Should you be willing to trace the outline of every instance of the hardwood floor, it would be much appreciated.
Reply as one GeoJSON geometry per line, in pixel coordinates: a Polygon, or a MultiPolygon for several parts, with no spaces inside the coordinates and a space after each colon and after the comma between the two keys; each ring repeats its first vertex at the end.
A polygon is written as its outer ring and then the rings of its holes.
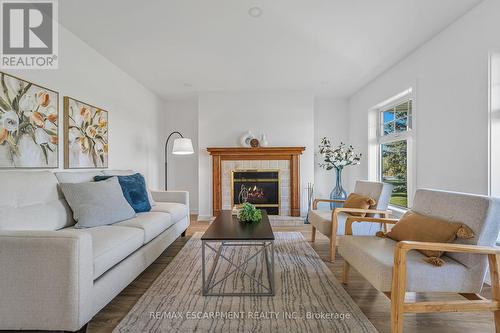
{"type": "MultiPolygon", "coordinates": [[[[148,288],[156,278],[167,266],[195,232],[202,232],[208,227],[208,223],[198,222],[193,218],[186,237],[177,239],[159,258],[109,304],[95,316],[88,326],[87,333],[99,333],[110,332],[128,312],[140,297],[148,288]]],[[[405,314],[405,333],[417,332],[434,333],[468,332],[494,332],[493,318],[491,313],[444,313],[439,314],[405,314]]],[[[347,291],[380,333],[390,332],[390,303],[386,296],[375,289],[358,273],[351,268],[349,285],[345,287],[347,291]]],[[[334,265],[328,261],[328,239],[317,232],[315,243],[309,243],[316,251],[339,280],[341,280],[343,261],[339,255],[334,265]]],[[[462,297],[449,294],[445,294],[440,296],[421,294],[417,296],[411,294],[407,296],[407,300],[427,300],[460,299],[462,297]]],[[[273,227],[273,231],[300,231],[306,239],[310,240],[310,226],[305,225],[300,227],[273,227]]],[[[489,286],[485,286],[482,296],[491,297],[489,286]]]]}

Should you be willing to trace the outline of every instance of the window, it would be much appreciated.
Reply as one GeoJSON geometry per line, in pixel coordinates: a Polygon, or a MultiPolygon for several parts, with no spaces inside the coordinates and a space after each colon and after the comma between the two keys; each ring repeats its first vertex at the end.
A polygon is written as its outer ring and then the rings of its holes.
{"type": "Polygon", "coordinates": [[[383,182],[392,184],[394,188],[391,198],[390,204],[403,207],[408,207],[408,195],[407,172],[407,141],[404,140],[394,142],[385,144],[381,144],[381,173],[380,178],[383,182]]]}
{"type": "Polygon", "coordinates": [[[379,181],[392,184],[394,187],[390,202],[391,205],[407,209],[409,201],[409,188],[411,187],[409,176],[411,153],[413,113],[413,100],[411,94],[411,89],[409,91],[392,102],[377,108],[379,128],[377,136],[378,154],[378,173],[377,177],[379,181]]]}
{"type": "Polygon", "coordinates": [[[381,112],[381,122],[383,135],[388,135],[394,133],[399,133],[407,131],[411,129],[411,119],[412,99],[385,110],[381,112]]]}

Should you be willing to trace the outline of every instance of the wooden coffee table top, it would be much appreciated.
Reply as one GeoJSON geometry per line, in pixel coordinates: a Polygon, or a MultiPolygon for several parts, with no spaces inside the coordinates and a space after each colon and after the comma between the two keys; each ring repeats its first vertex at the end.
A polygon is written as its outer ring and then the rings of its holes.
{"type": "Polygon", "coordinates": [[[201,239],[206,240],[220,241],[225,240],[274,240],[274,235],[266,211],[262,209],[262,220],[258,223],[248,223],[240,222],[237,217],[232,215],[231,211],[222,211],[211,224],[203,235],[201,239]]]}

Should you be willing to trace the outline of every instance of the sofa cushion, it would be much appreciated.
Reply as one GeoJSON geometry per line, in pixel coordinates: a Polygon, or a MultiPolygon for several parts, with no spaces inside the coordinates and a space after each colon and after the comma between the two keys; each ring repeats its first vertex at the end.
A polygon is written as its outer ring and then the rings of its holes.
{"type": "Polygon", "coordinates": [[[73,211],[73,216],[77,223],[74,227],[85,228],[106,225],[129,219],[135,216],[135,212],[125,199],[122,192],[122,189],[116,177],[111,178],[100,182],[74,183],[64,183],[60,184],[62,190],[67,200],[73,211]]]}
{"type": "Polygon", "coordinates": [[[172,222],[175,223],[179,221],[188,216],[189,216],[188,207],[187,205],[182,204],[178,203],[162,202],[157,202],[155,206],[151,209],[151,212],[161,212],[168,213],[170,214],[172,218],[172,222]]]}
{"type": "Polygon", "coordinates": [[[101,226],[87,229],[74,229],[80,232],[90,233],[92,239],[94,266],[94,280],[134,252],[143,245],[144,235],[144,231],[141,229],[122,226],[101,226]]]}
{"type": "Polygon", "coordinates": [[[115,226],[123,226],[130,227],[139,228],[144,231],[144,244],[149,242],[171,226],[174,222],[169,214],[161,212],[146,212],[144,213],[138,213],[136,217],[129,220],[125,221],[115,224],[115,226]]]}
{"type": "Polygon", "coordinates": [[[70,226],[74,224],[69,207],[58,189],[58,183],[56,178],[52,172],[46,171],[23,172],[17,171],[1,171],[0,176],[0,230],[45,230],[49,231],[58,230],[70,226]]]}
{"type": "MultiPolygon", "coordinates": [[[[425,256],[417,251],[408,251],[407,256],[407,292],[479,292],[481,286],[473,282],[478,280],[473,273],[473,271],[446,255],[441,257],[446,263],[442,268],[425,263],[425,256]]],[[[339,254],[348,262],[378,290],[384,292],[391,291],[395,241],[390,239],[368,236],[361,237],[345,236],[339,246],[339,254]]]]}
{"type": "MultiPolygon", "coordinates": [[[[321,233],[329,237],[331,236],[332,221],[332,211],[324,210],[313,210],[309,212],[308,219],[311,225],[315,227],[321,233]]],[[[380,230],[380,225],[375,223],[354,223],[352,226],[353,234],[358,235],[373,235],[380,230]]],[[[337,217],[337,235],[345,235],[345,224],[346,220],[349,215],[341,212],[337,217]]]]}

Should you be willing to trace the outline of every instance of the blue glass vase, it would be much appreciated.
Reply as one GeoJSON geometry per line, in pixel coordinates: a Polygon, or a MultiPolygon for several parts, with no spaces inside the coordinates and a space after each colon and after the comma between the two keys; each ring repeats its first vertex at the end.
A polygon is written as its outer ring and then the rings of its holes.
{"type": "MultiPolygon", "coordinates": [[[[330,194],[330,199],[333,200],[344,200],[347,198],[347,194],[345,190],[343,189],[342,184],[342,168],[336,168],[336,185],[335,187],[330,194]]],[[[341,207],[344,205],[341,203],[333,202],[329,204],[332,210],[339,207],[341,207]]]]}

